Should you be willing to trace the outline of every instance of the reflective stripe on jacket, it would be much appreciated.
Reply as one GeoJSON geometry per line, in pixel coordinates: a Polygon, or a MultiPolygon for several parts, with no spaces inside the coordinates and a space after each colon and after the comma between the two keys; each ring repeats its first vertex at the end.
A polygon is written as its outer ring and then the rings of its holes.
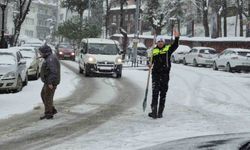
{"type": "Polygon", "coordinates": [[[158,48],[157,47],[153,49],[153,56],[155,56],[161,54],[166,54],[170,48],[171,46],[172,45],[167,45],[161,50],[158,48]]]}

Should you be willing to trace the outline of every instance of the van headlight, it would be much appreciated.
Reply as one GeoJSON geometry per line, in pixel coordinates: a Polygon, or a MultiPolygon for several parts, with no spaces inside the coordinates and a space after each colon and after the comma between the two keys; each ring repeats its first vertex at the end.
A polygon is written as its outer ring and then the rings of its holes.
{"type": "Polygon", "coordinates": [[[121,58],[117,58],[115,62],[117,63],[115,64],[122,64],[122,62],[123,62],[121,58]]]}
{"type": "Polygon", "coordinates": [[[94,57],[90,56],[89,58],[88,56],[87,62],[92,64],[95,63],[96,63],[96,59],[94,57]]]}
{"type": "Polygon", "coordinates": [[[16,73],[14,72],[10,72],[6,74],[5,74],[3,78],[4,80],[15,79],[16,77],[16,73]]]}

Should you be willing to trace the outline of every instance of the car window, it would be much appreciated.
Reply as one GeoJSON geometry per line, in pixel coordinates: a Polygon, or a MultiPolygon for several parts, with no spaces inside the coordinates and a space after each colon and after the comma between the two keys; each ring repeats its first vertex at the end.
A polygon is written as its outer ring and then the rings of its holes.
{"type": "Polygon", "coordinates": [[[60,43],[59,48],[70,48],[71,50],[72,46],[68,44],[61,44],[60,43]]]}
{"type": "Polygon", "coordinates": [[[197,53],[199,51],[197,49],[193,49],[192,52],[193,53],[197,53]]]}
{"type": "Polygon", "coordinates": [[[24,58],[34,58],[36,54],[35,53],[35,52],[30,50],[26,50],[22,49],[24,50],[20,50],[21,53],[24,58]]]}
{"type": "Polygon", "coordinates": [[[205,54],[216,54],[216,51],[211,49],[202,49],[201,48],[200,53],[205,54]]]}
{"type": "Polygon", "coordinates": [[[250,52],[243,51],[241,52],[237,52],[237,55],[244,56],[249,56],[250,54],[250,52]]]}
{"type": "Polygon", "coordinates": [[[110,55],[114,55],[118,54],[119,50],[115,44],[104,44],[94,43],[90,43],[88,48],[88,52],[91,54],[95,54],[110,55]]]}
{"type": "Polygon", "coordinates": [[[0,53],[0,65],[11,65],[16,64],[15,56],[13,54],[9,53],[0,53]]]}

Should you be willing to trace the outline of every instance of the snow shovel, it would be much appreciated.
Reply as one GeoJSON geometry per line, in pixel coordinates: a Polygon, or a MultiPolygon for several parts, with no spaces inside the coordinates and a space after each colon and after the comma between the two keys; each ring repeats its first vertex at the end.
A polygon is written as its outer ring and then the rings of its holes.
{"type": "Polygon", "coordinates": [[[151,68],[150,66],[148,73],[147,82],[146,87],[145,94],[143,102],[143,111],[144,113],[147,105],[147,99],[148,91],[150,76],[151,72],[151,68]]]}

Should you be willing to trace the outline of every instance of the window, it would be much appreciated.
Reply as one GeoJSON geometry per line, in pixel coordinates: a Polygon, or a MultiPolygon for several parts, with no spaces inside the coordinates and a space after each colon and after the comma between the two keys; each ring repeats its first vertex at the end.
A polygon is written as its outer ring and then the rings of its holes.
{"type": "Polygon", "coordinates": [[[116,22],[116,15],[113,15],[113,22],[116,22]]]}
{"type": "Polygon", "coordinates": [[[25,30],[25,35],[31,37],[33,37],[33,31],[31,30],[25,30]]]}
{"type": "Polygon", "coordinates": [[[125,16],[125,21],[128,21],[129,19],[129,15],[127,13],[125,16]]]}

